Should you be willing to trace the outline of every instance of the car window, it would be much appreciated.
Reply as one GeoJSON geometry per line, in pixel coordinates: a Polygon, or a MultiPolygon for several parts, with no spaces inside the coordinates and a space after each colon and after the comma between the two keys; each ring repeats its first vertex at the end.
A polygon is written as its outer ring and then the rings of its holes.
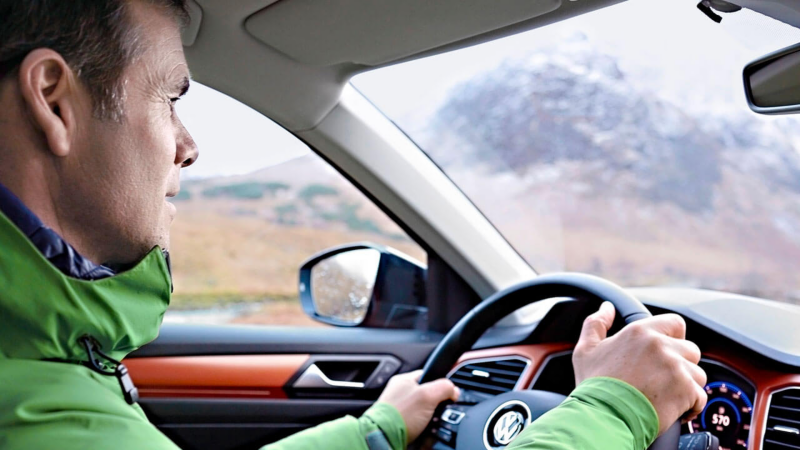
{"type": "Polygon", "coordinates": [[[708,19],[690,0],[653,0],[646,2],[626,2],[549,26],[473,47],[367,72],[354,78],[352,84],[410,136],[472,200],[537,272],[576,271],[597,274],[626,286],[670,286],[712,288],[800,303],[800,120],[796,117],[765,117],[754,114],[746,105],[741,72],[752,59],[800,41],[800,30],[747,10],[724,15],[721,24],[708,19]]]}
{"type": "Polygon", "coordinates": [[[233,99],[198,83],[193,83],[190,92],[178,104],[178,114],[198,145],[201,155],[195,164],[184,171],[180,193],[172,200],[179,210],[171,230],[170,252],[173,266],[174,292],[165,322],[258,324],[263,325],[322,325],[304,315],[298,299],[298,270],[302,262],[318,252],[347,243],[367,241],[388,246],[424,262],[427,255],[393,221],[339,173],[297,138],[261,114],[233,99]]]}

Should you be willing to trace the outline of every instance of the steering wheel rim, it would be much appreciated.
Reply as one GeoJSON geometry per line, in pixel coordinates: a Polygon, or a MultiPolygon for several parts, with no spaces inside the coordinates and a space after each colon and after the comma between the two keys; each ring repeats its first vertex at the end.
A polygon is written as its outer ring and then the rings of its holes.
{"type": "Polygon", "coordinates": [[[578,273],[557,273],[543,275],[510,287],[495,294],[480,303],[469,312],[452,328],[437,346],[426,361],[420,381],[422,383],[434,380],[446,376],[462,354],[470,350],[484,332],[504,317],[525,306],[542,300],[560,297],[579,297],[594,300],[611,302],[626,324],[652,316],[640,301],[615,284],[599,277],[578,273]]]}
{"type": "MultiPolygon", "coordinates": [[[[427,360],[420,378],[420,383],[432,381],[446,376],[463,353],[469,351],[486,330],[511,313],[523,307],[541,300],[562,297],[582,298],[599,302],[608,301],[612,303],[626,324],[653,316],[640,301],[615,284],[602,278],[582,273],[557,273],[543,275],[510,287],[495,294],[480,303],[469,312],[453,327],[436,347],[427,360]]],[[[680,422],[677,422],[651,445],[650,450],[677,450],[680,434],[680,422]]]]}

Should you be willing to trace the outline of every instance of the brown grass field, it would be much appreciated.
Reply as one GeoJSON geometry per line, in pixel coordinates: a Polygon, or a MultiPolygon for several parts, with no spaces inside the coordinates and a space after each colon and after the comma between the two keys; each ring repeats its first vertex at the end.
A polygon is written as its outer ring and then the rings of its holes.
{"type": "Polygon", "coordinates": [[[177,310],[210,307],[243,302],[262,302],[259,310],[234,319],[234,323],[283,325],[322,325],[306,317],[300,306],[297,287],[299,268],[306,259],[328,248],[349,243],[366,241],[390,246],[424,262],[426,258],[424,252],[413,242],[366,232],[354,232],[344,229],[320,229],[307,226],[284,226],[256,217],[224,215],[212,210],[178,204],[181,210],[173,224],[171,250],[175,288],[171,308],[177,310]]]}
{"type": "MultiPolygon", "coordinates": [[[[171,249],[175,290],[171,307],[173,311],[214,309],[238,304],[257,305],[231,320],[236,323],[284,325],[320,325],[304,315],[298,300],[298,269],[307,258],[334,246],[365,241],[389,246],[425,263],[427,255],[387,217],[350,184],[318,160],[300,158],[289,163],[238,177],[202,180],[184,184],[190,198],[177,202],[179,213],[173,225],[171,249]],[[204,190],[244,183],[281,182],[289,188],[277,193],[254,198],[204,195],[204,190]],[[301,194],[310,185],[325,186],[337,193],[309,199],[301,194]],[[278,212],[288,206],[292,212],[288,220],[278,212]]],[[[673,286],[702,287],[748,294],[797,303],[800,297],[800,244],[775,231],[767,216],[756,214],[744,216],[734,208],[720,203],[714,216],[690,216],[670,206],[648,205],[627,197],[608,199],[564,194],[545,185],[497,198],[492,189],[479,189],[470,195],[537,271],[571,270],[603,276],[624,286],[673,286]]],[[[489,177],[476,181],[486,185],[500,182],[489,177]]],[[[779,204],[774,209],[790,209],[791,205],[779,204]]]]}

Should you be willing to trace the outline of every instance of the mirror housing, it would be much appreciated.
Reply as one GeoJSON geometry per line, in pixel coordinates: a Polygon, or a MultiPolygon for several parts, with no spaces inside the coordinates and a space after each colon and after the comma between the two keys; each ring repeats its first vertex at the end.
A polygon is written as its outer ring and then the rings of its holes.
{"type": "Polygon", "coordinates": [[[746,97],[750,107],[755,113],[772,115],[781,114],[788,114],[800,112],[800,43],[778,51],[761,58],[749,64],[744,70],[744,82],[746,97]]]}
{"type": "Polygon", "coordinates": [[[427,328],[427,309],[425,302],[427,268],[411,258],[390,248],[370,243],[355,243],[329,249],[315,255],[302,264],[300,271],[299,290],[301,303],[305,313],[314,320],[335,326],[417,329],[427,328]]]}

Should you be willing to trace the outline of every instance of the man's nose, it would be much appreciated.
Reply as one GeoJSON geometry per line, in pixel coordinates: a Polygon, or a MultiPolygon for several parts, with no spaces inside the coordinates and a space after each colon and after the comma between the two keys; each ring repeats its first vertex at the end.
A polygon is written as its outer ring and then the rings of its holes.
{"type": "Polygon", "coordinates": [[[183,168],[190,166],[196,161],[199,156],[199,150],[194,140],[185,128],[181,127],[182,129],[177,142],[177,150],[175,163],[180,165],[183,168]]]}

